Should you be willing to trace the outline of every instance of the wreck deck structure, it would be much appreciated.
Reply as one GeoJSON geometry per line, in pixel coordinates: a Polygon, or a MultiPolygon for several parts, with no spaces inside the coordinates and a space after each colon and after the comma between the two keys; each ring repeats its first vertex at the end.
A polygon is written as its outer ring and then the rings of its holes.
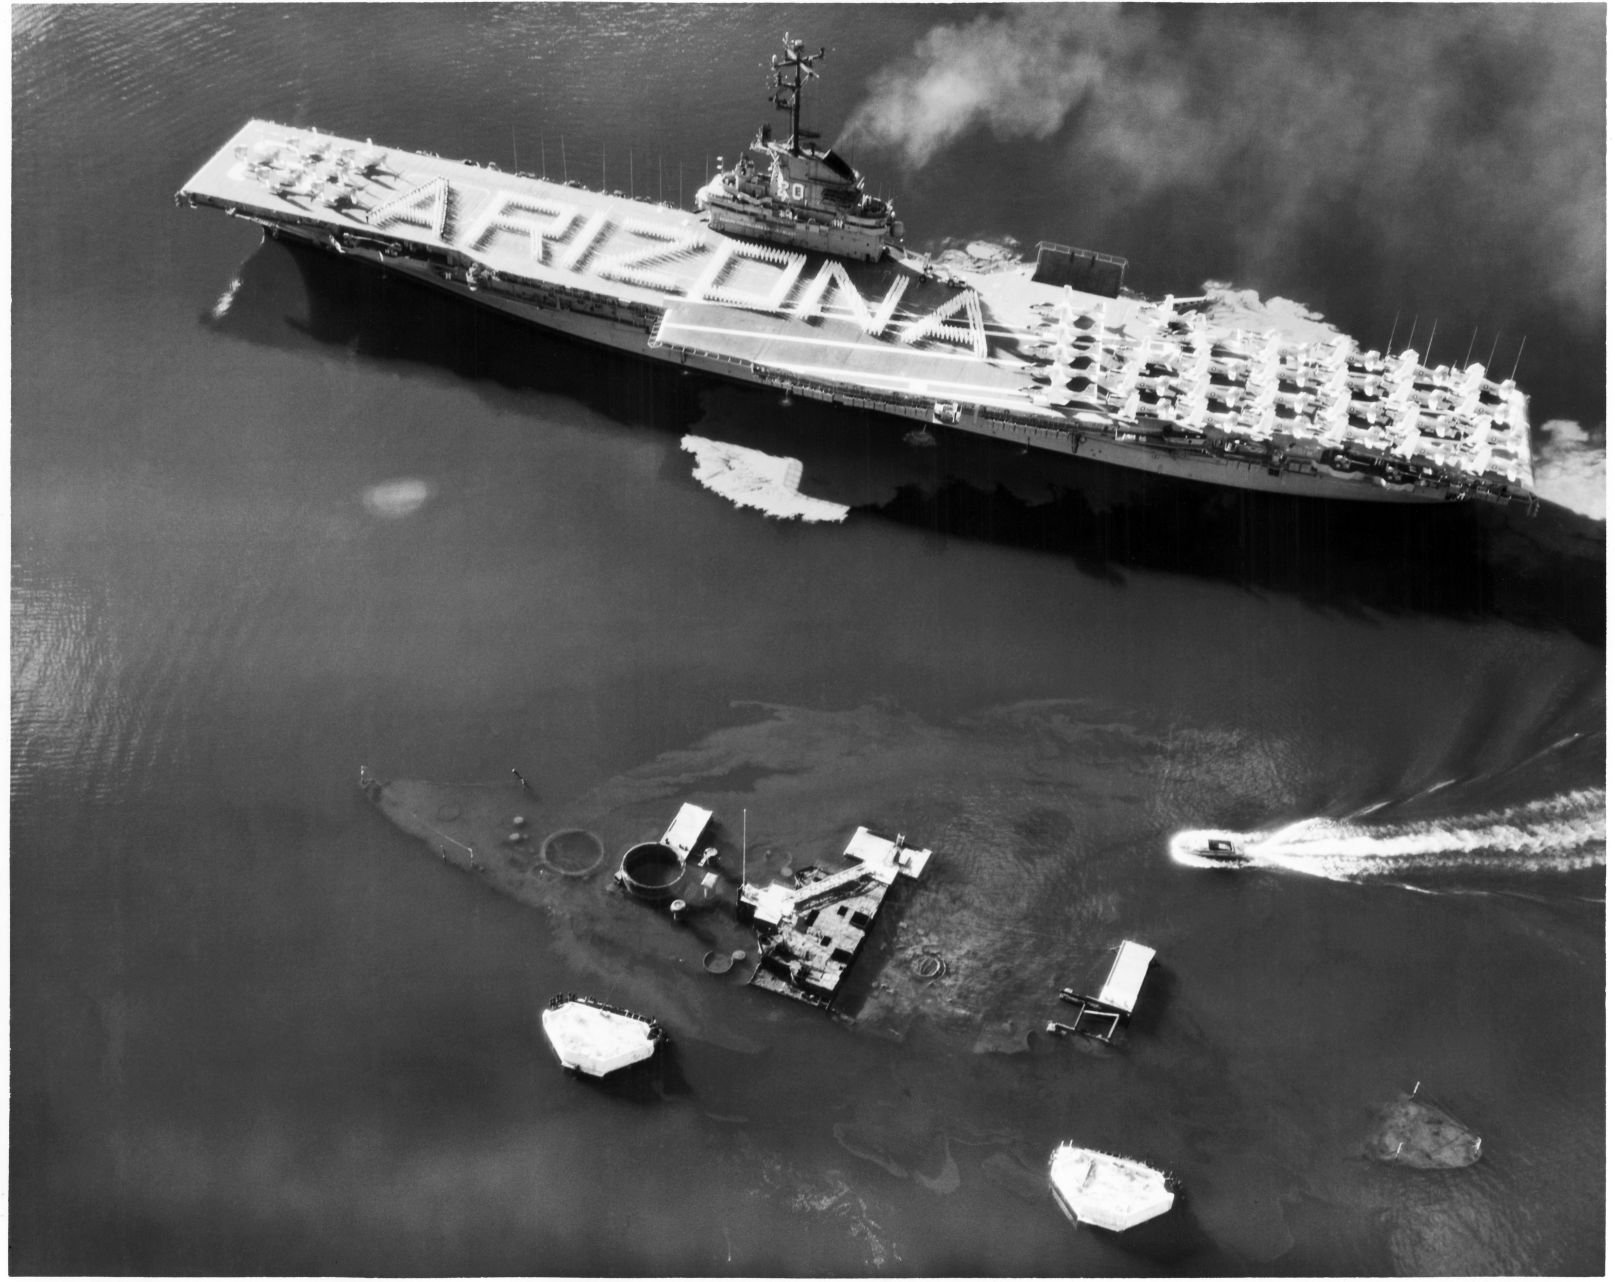
{"type": "Polygon", "coordinates": [[[859,826],[843,854],[850,863],[836,872],[804,871],[789,885],[777,882],[762,887],[742,886],[739,896],[739,920],[751,922],[761,943],[760,960],[750,982],[755,986],[829,1010],[891,888],[901,876],[918,879],[933,852],[908,847],[902,834],[891,840],[859,826]]]}

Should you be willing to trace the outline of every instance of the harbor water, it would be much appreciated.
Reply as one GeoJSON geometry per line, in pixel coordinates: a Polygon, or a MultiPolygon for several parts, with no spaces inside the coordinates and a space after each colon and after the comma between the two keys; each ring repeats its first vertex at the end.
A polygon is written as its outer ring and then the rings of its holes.
{"type": "Polygon", "coordinates": [[[587,6],[20,6],[13,9],[12,618],[10,1268],[13,1273],[1071,1276],[1602,1273],[1605,1269],[1604,11],[1594,6],[649,7],[587,6]],[[1365,343],[1482,360],[1532,393],[1543,510],[1291,502],[1019,454],[578,346],[356,263],[262,240],[252,224],[173,206],[171,194],[249,116],[682,202],[766,118],[765,63],[785,30],[830,49],[805,110],[898,207],[912,245],[1046,238],[1128,256],[1138,290],[1191,296],[1211,281],[1320,312],[1365,343]],[[949,906],[926,951],[1031,998],[1094,984],[1124,938],[1157,950],[1132,1024],[1114,1048],[1041,1034],[1001,1046],[1003,1011],[962,1009],[893,1040],[660,956],[495,894],[390,824],[354,786],[361,763],[382,778],[532,783],[535,809],[727,799],[721,832],[801,864],[831,862],[859,823],[936,851],[891,911],[949,906]],[[649,1090],[576,1081],[559,1072],[538,1027],[543,1004],[569,990],[631,1008],[688,985],[701,1018],[658,1010],[674,1052],[649,1090]],[[1171,1169],[1185,1193],[1162,1232],[1136,1241],[1072,1227],[1047,1191],[1047,1155],[1065,1139],[1171,1169]],[[1368,1157],[1374,1116],[1415,1086],[1485,1142],[1474,1166],[1422,1171],[1368,1157]],[[778,520],[701,485],[684,437],[765,453],[841,521],[778,520]],[[1174,863],[1170,838],[1186,828],[1249,833],[1264,857],[1236,873],[1174,863]]]}

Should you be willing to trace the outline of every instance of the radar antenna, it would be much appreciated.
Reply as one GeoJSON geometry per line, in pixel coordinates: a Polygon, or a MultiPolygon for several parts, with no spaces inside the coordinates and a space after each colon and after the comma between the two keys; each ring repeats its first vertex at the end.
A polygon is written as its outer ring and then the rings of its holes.
{"type": "Polygon", "coordinates": [[[786,56],[776,54],[771,57],[771,77],[770,92],[775,108],[791,112],[791,128],[790,150],[793,155],[801,155],[800,96],[806,79],[818,78],[818,73],[812,65],[825,56],[826,51],[823,47],[815,54],[804,53],[804,41],[792,39],[787,32],[783,38],[786,56]]]}

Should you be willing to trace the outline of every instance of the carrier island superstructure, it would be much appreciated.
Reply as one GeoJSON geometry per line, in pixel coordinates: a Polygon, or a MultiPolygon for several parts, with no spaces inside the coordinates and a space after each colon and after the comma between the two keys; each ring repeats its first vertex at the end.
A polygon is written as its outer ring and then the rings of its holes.
{"type": "Polygon", "coordinates": [[[700,188],[694,211],[468,161],[458,161],[251,119],[176,193],[177,202],[215,207],[277,235],[367,261],[567,335],[711,374],[1063,455],[1246,489],[1384,501],[1534,501],[1526,398],[1510,378],[1494,381],[1483,364],[1429,367],[1413,349],[1384,355],[1317,325],[1301,332],[1222,318],[1206,298],[1146,300],[1122,289],[1125,259],[1042,242],[1035,263],[982,272],[940,267],[902,248],[902,227],[889,203],[868,195],[856,170],[800,129],[800,88],[818,57],[787,37],[785,58],[774,57],[775,105],[791,111],[792,137],[776,142],[765,127],[739,161],[700,188]]]}

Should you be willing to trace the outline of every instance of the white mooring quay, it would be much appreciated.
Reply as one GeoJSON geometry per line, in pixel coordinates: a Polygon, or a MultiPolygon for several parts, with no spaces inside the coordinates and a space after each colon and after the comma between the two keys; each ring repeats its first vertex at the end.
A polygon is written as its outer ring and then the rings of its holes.
{"type": "Polygon", "coordinates": [[[540,1015],[545,1036],[564,1069],[599,1078],[652,1058],[666,1035],[655,1020],[584,997],[563,993],[552,1000],[540,1015]]]}
{"type": "Polygon", "coordinates": [[[1175,1201],[1174,1178],[1139,1161],[1064,1142],[1051,1153],[1049,1173],[1050,1186],[1057,1204],[1072,1222],[1085,1224],[1120,1233],[1170,1211],[1175,1201]]]}

